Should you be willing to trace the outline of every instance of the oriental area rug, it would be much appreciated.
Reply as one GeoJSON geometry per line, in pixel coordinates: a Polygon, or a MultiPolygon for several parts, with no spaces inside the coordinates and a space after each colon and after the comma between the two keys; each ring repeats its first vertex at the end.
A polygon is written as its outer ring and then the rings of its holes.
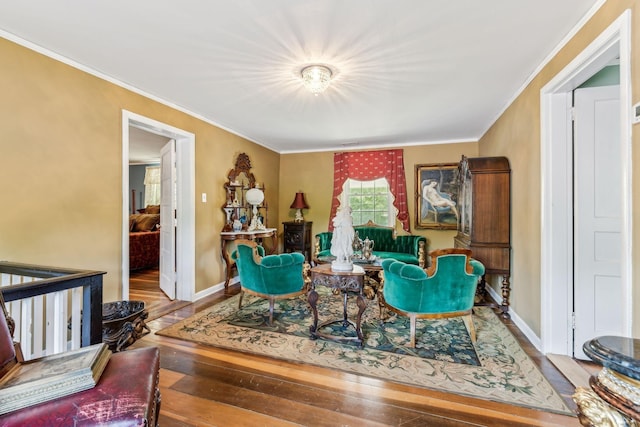
{"type": "MultiPolygon", "coordinates": [[[[471,341],[461,318],[446,319],[418,320],[416,334],[416,349],[409,348],[409,321],[406,317],[391,315],[381,326],[377,301],[369,301],[362,320],[362,329],[365,339],[365,347],[320,339],[312,341],[308,335],[313,316],[304,296],[276,301],[273,324],[268,326],[269,308],[268,301],[249,295],[244,296],[242,309],[238,310],[238,294],[156,333],[161,335],[218,347],[328,368],[415,386],[568,415],[574,415],[551,385],[520,346],[515,338],[489,307],[475,307],[473,319],[477,334],[475,346],[471,341]]],[[[317,289],[320,294],[318,309],[320,320],[343,318],[342,297],[331,295],[329,290],[317,289]]],[[[346,336],[356,336],[353,327],[343,328],[341,322],[327,326],[322,332],[346,336]]],[[[355,303],[349,298],[349,319],[355,319],[355,303]]]]}

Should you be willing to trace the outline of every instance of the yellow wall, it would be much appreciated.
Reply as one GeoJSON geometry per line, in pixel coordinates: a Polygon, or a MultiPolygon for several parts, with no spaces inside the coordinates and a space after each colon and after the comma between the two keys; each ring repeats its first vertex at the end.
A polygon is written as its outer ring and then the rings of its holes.
{"type": "MultiPolygon", "coordinates": [[[[512,282],[511,305],[518,314],[539,337],[541,320],[540,252],[541,228],[540,204],[541,196],[540,121],[540,90],[578,55],[627,8],[632,9],[632,103],[640,101],[640,33],[640,12],[637,1],[621,0],[607,2],[561,51],[550,61],[484,136],[480,141],[479,152],[481,156],[506,156],[510,160],[512,172],[512,282]]],[[[633,273],[634,293],[634,307],[640,306],[640,271],[635,268],[633,273]]],[[[640,247],[640,216],[633,214],[633,247],[640,247]]],[[[636,124],[633,129],[633,147],[640,145],[639,128],[636,124]]],[[[640,173],[634,172],[632,188],[640,188],[640,173]]],[[[640,197],[633,197],[633,212],[640,212],[640,197]]],[[[636,316],[633,326],[636,337],[640,330],[640,317],[636,316]]],[[[640,255],[634,250],[632,265],[640,265],[640,255]]],[[[640,160],[639,149],[633,151],[634,165],[640,160]]],[[[493,286],[497,288],[498,284],[495,277],[493,286]]],[[[636,196],[638,192],[634,190],[632,195],[636,196]]]]}
{"type": "Polygon", "coordinates": [[[4,65],[0,68],[0,150],[3,159],[0,173],[2,209],[0,215],[0,259],[17,262],[106,271],[104,301],[121,299],[122,215],[122,108],[195,134],[196,242],[196,292],[223,281],[224,271],[219,252],[219,235],[225,217],[221,208],[225,201],[223,183],[239,152],[246,152],[251,160],[255,177],[266,185],[266,197],[274,223],[278,216],[278,154],[195,118],[8,41],[0,38],[0,56],[4,65]],[[208,204],[199,202],[202,191],[208,193],[208,204]]]}
{"type": "MultiPolygon", "coordinates": [[[[280,160],[280,183],[281,195],[279,203],[280,219],[278,223],[279,232],[282,233],[282,222],[294,220],[295,210],[289,208],[297,191],[304,191],[309,209],[302,211],[306,221],[313,221],[312,231],[314,235],[328,229],[331,199],[333,192],[333,164],[334,152],[320,152],[315,153],[283,154],[280,160]]],[[[454,144],[412,146],[404,147],[404,161],[408,198],[408,205],[411,222],[411,233],[425,236],[428,240],[428,250],[453,246],[454,230],[435,230],[415,229],[415,217],[416,185],[415,164],[446,163],[455,163],[459,162],[463,154],[469,157],[478,156],[478,143],[458,143],[454,144]]],[[[398,234],[404,233],[399,222],[396,226],[398,234]]]]}

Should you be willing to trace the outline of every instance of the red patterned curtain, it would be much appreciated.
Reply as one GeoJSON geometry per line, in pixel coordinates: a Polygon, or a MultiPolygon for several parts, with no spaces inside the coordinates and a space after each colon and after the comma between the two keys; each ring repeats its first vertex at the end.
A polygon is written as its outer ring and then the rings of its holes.
{"type": "Polygon", "coordinates": [[[408,211],[406,184],[402,149],[390,150],[334,153],[334,188],[329,223],[329,231],[333,230],[332,220],[335,216],[339,203],[339,197],[342,192],[345,181],[350,178],[361,181],[368,181],[385,177],[389,184],[391,192],[395,198],[393,205],[398,211],[397,218],[402,224],[404,230],[410,233],[410,223],[408,211]]]}

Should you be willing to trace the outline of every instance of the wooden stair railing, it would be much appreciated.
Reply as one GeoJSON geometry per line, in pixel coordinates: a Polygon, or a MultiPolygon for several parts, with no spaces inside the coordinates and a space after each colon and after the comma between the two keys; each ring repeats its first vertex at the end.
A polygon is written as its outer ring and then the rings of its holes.
{"type": "Polygon", "coordinates": [[[20,341],[26,359],[32,358],[96,344],[102,342],[102,306],[103,276],[106,272],[51,267],[0,261],[0,288],[10,314],[16,323],[16,339],[20,341]]]}

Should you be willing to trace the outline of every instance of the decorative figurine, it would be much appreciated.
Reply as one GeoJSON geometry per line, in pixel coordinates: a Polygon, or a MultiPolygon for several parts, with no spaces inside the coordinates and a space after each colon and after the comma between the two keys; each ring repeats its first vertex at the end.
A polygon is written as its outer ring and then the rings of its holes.
{"type": "Polygon", "coordinates": [[[331,254],[337,258],[332,263],[330,268],[334,271],[353,271],[353,264],[351,258],[353,254],[353,244],[355,236],[355,232],[352,224],[351,209],[348,205],[343,208],[339,208],[333,220],[334,229],[331,242],[331,254]]]}

